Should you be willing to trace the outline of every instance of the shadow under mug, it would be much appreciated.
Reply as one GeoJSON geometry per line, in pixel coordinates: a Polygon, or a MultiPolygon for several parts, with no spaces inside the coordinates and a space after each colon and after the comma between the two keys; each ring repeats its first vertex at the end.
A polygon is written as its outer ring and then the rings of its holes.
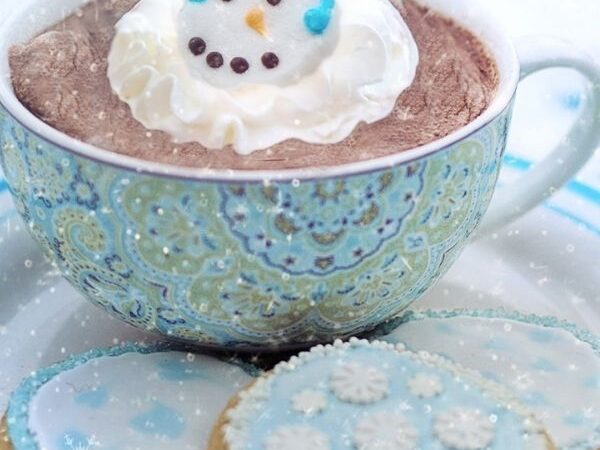
{"type": "Polygon", "coordinates": [[[7,55],[9,45],[26,40],[84,1],[67,0],[54,10],[26,8],[14,14],[0,32],[0,159],[14,202],[31,233],[66,278],[86,298],[129,324],[195,345],[260,350],[300,347],[364,332],[404,310],[448,270],[478,226],[492,198],[504,152],[514,96],[519,79],[547,67],[573,67],[590,80],[586,104],[568,139],[517,183],[501,190],[479,230],[486,233],[532,208],[573,175],[584,164],[598,144],[600,132],[600,69],[586,56],[563,42],[537,39],[518,45],[519,55],[504,34],[470,1],[429,0],[425,3],[469,27],[487,43],[498,63],[501,83],[495,99],[481,117],[451,135],[427,145],[387,157],[329,168],[273,171],[219,171],[166,166],[117,155],[74,140],[39,121],[19,103],[11,89],[7,55]],[[38,31],[19,26],[26,18],[38,14],[38,31]]]}

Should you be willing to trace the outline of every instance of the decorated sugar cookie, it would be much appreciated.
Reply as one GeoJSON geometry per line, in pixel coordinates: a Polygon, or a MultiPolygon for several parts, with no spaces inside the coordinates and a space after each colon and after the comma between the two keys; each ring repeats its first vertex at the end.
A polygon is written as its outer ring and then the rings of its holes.
{"type": "Polygon", "coordinates": [[[95,350],[39,371],[24,381],[11,397],[8,410],[0,428],[0,450],[50,450],[152,449],[205,450],[212,424],[230,396],[253,379],[254,371],[246,366],[232,364],[207,356],[171,350],[167,345],[148,347],[133,344],[106,350],[95,350]]]}
{"type": "Polygon", "coordinates": [[[407,352],[402,345],[354,340],[349,343],[337,342],[333,345],[319,346],[277,366],[232,400],[217,423],[210,441],[209,450],[426,450],[547,450],[555,447],[527,409],[514,400],[511,393],[500,386],[443,358],[426,353],[407,352]]]}
{"type": "Polygon", "coordinates": [[[561,450],[600,450],[600,341],[600,337],[573,324],[555,317],[520,313],[515,311],[491,310],[456,309],[408,312],[402,316],[379,327],[376,333],[384,340],[394,343],[401,342],[414,351],[426,351],[442,354],[467,367],[480,371],[490,378],[498,381],[510,388],[521,402],[531,407],[550,434],[552,439],[561,450]]]}
{"type": "Polygon", "coordinates": [[[313,71],[326,56],[330,55],[338,39],[339,15],[335,6],[335,0],[187,0],[179,15],[180,39],[187,61],[195,75],[215,86],[228,87],[243,83],[268,83],[281,84],[293,82],[313,71]]]}
{"type": "Polygon", "coordinates": [[[117,25],[108,60],[108,75],[113,91],[130,106],[133,116],[147,128],[160,130],[170,134],[174,142],[197,142],[210,149],[220,150],[228,146],[243,155],[292,139],[325,144],[344,140],[360,122],[372,123],[389,115],[401,93],[410,86],[415,76],[418,62],[418,51],[414,38],[399,12],[400,0],[141,0],[117,25]]]}

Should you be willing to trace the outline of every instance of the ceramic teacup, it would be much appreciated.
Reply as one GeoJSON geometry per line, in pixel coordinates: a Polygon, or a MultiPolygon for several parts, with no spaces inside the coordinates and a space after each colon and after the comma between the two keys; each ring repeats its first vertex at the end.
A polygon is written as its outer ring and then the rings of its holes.
{"type": "Polygon", "coordinates": [[[480,223],[491,201],[505,148],[514,95],[520,78],[545,67],[564,66],[576,69],[592,81],[583,115],[567,142],[516,185],[502,191],[484,226],[487,231],[512,219],[541,201],[551,187],[559,186],[583,164],[599,141],[600,70],[589,59],[564,44],[539,40],[523,48],[520,65],[515,47],[473,0],[428,0],[424,3],[469,27],[489,46],[499,66],[500,84],[496,97],[482,116],[454,133],[425,146],[386,157],[324,169],[265,171],[225,171],[177,168],[117,155],[72,139],[42,123],[18,102],[11,88],[7,57],[8,46],[28,39],[85,1],[69,0],[41,9],[41,0],[14,13],[0,32],[0,127],[1,163],[16,205],[29,230],[68,281],[90,301],[135,326],[198,345],[260,349],[303,346],[363,332],[399,313],[421,296],[450,267],[480,223]]]}

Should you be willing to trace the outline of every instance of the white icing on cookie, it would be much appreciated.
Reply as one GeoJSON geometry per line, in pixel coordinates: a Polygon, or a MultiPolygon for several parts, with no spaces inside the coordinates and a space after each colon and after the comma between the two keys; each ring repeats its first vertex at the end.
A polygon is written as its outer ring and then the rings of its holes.
{"type": "Polygon", "coordinates": [[[311,427],[302,425],[298,426],[287,426],[281,427],[271,434],[265,439],[264,446],[265,450],[330,450],[330,446],[328,437],[319,431],[311,427]]]}
{"type": "Polygon", "coordinates": [[[419,373],[409,379],[407,383],[410,391],[413,395],[423,398],[431,398],[443,393],[443,386],[442,382],[438,376],[425,373],[419,373]]]}
{"type": "Polygon", "coordinates": [[[445,445],[453,449],[460,450],[481,450],[485,449],[494,441],[495,435],[495,425],[492,418],[488,415],[483,414],[480,410],[468,408],[455,407],[437,415],[434,419],[434,432],[436,437],[445,445]]]}
{"type": "Polygon", "coordinates": [[[596,434],[600,446],[600,408],[595,406],[600,404],[600,352],[594,350],[594,337],[586,337],[587,333],[568,323],[552,317],[543,317],[515,312],[464,310],[432,311],[410,314],[410,320],[385,337],[386,340],[404,342],[414,349],[425,349],[442,354],[468,367],[491,374],[511,389],[514,395],[519,397],[530,406],[551,433],[558,449],[576,447],[596,434]]]}
{"type": "Polygon", "coordinates": [[[310,416],[317,414],[322,411],[327,407],[327,399],[323,392],[312,389],[305,389],[293,396],[291,400],[293,409],[305,415],[310,416]]]}
{"type": "MultiPolygon", "coordinates": [[[[138,353],[145,348],[131,345],[132,350],[117,356],[103,355],[103,349],[90,359],[81,359],[81,363],[53,375],[35,394],[28,405],[27,427],[36,438],[36,449],[56,450],[70,448],[68,440],[74,449],[107,450],[113,449],[178,450],[206,448],[215,419],[226,405],[228,398],[253,379],[239,367],[205,355],[191,355],[185,352],[171,351],[158,351],[154,353],[138,353]],[[99,445],[89,445],[92,440],[99,445]]],[[[17,449],[24,448],[16,444],[17,449]]]]}
{"type": "Polygon", "coordinates": [[[362,367],[358,364],[354,363],[347,363],[335,369],[330,376],[330,388],[340,400],[351,403],[363,404],[374,403],[386,397],[389,393],[388,378],[386,374],[373,367],[362,367]]]}
{"type": "Polygon", "coordinates": [[[363,450],[414,450],[418,447],[419,437],[417,430],[409,423],[405,416],[395,413],[391,413],[387,411],[382,411],[371,414],[359,421],[354,432],[353,438],[356,448],[363,450]]]}

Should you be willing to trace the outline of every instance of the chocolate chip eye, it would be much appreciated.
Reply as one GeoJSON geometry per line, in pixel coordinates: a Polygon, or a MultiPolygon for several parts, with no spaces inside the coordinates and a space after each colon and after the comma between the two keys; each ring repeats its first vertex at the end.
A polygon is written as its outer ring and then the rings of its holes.
{"type": "Polygon", "coordinates": [[[204,40],[198,37],[191,38],[188,45],[189,49],[194,56],[198,56],[203,54],[205,52],[206,48],[206,44],[204,40]]]}
{"type": "Polygon", "coordinates": [[[267,0],[268,3],[273,6],[277,6],[281,1],[282,0],[267,0]]]}
{"type": "Polygon", "coordinates": [[[277,67],[279,64],[279,59],[278,57],[275,53],[269,52],[265,53],[264,53],[261,59],[263,64],[265,68],[269,69],[273,69],[277,67]]]}
{"type": "Polygon", "coordinates": [[[235,73],[242,74],[246,72],[249,68],[249,64],[247,60],[243,58],[239,57],[236,57],[231,60],[230,65],[232,69],[235,73]]]}
{"type": "Polygon", "coordinates": [[[221,67],[222,66],[224,62],[223,57],[220,53],[216,52],[212,52],[207,55],[206,60],[207,64],[212,68],[216,69],[221,67]]]}

